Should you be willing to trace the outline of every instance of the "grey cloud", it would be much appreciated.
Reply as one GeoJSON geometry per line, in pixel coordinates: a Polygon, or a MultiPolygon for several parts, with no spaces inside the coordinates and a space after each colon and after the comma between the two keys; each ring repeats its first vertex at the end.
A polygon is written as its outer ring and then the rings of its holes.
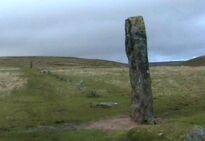
{"type": "Polygon", "coordinates": [[[47,0],[43,1],[37,0],[8,0],[8,2],[0,2],[0,12],[2,13],[0,16],[0,28],[1,32],[0,37],[0,47],[1,51],[0,55],[4,56],[15,55],[44,55],[48,56],[52,55],[57,56],[72,56],[90,58],[110,59],[125,62],[127,61],[124,50],[124,21],[128,16],[143,15],[145,19],[148,35],[149,55],[150,61],[178,60],[191,58],[195,56],[204,55],[205,51],[204,46],[205,42],[203,38],[205,34],[205,11],[203,5],[205,5],[205,1],[201,0],[196,1],[190,0],[183,0],[179,1],[175,0],[170,1],[160,0],[142,0],[138,1],[126,0],[97,0],[84,1],[82,0],[47,0]]]}

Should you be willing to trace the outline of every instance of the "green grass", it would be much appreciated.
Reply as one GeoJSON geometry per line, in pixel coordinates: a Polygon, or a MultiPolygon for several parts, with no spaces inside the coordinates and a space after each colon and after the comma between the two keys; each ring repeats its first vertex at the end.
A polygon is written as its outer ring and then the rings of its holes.
{"type": "Polygon", "coordinates": [[[128,88],[124,89],[118,89],[116,86],[108,84],[103,80],[95,80],[91,78],[84,76],[61,76],[66,80],[61,80],[57,77],[55,77],[59,75],[47,74],[41,74],[40,71],[34,70],[27,70],[24,71],[27,82],[25,86],[19,89],[12,91],[10,95],[6,97],[0,98],[0,106],[4,108],[2,108],[0,114],[0,128],[30,127],[34,127],[38,125],[47,125],[59,123],[73,123],[77,124],[86,122],[93,121],[103,118],[114,116],[122,114],[128,114],[128,94],[126,94],[128,88]],[[92,103],[97,103],[100,102],[117,102],[120,104],[112,108],[108,109],[91,108],[90,105],[92,103]],[[87,92],[88,94],[90,90],[94,90],[95,89],[100,96],[99,98],[91,98],[87,97],[87,92]],[[85,81],[86,89],[82,91],[78,89],[79,82],[83,79],[85,81]],[[102,90],[106,88],[106,91],[102,90]]]}
{"type": "Polygon", "coordinates": [[[156,116],[161,118],[162,122],[158,125],[144,125],[130,131],[87,131],[69,131],[60,128],[64,123],[82,124],[107,118],[129,114],[130,96],[130,86],[127,68],[78,68],[74,67],[68,69],[52,68],[50,74],[43,74],[38,70],[34,70],[22,69],[23,77],[28,81],[23,87],[11,91],[9,95],[0,98],[0,140],[5,141],[19,140],[20,141],[28,140],[35,141],[39,140],[44,141],[65,141],[69,140],[74,141],[102,141],[106,140],[117,141],[174,141],[180,141],[184,139],[186,135],[197,126],[205,127],[205,91],[204,87],[205,81],[205,67],[159,67],[151,69],[154,100],[154,107],[156,116]],[[109,109],[91,108],[89,103],[97,103],[100,102],[117,102],[119,104],[109,109]],[[91,98],[86,95],[94,89],[100,97],[98,98],[91,98]],[[56,127],[56,130],[48,128],[44,129],[38,128],[42,125],[56,127]]]}
{"type": "Polygon", "coordinates": [[[43,131],[39,132],[26,132],[28,133],[22,132],[12,132],[8,133],[0,134],[0,139],[3,141],[29,141],[27,140],[32,141],[109,141],[123,141],[125,138],[124,133],[118,132],[107,133],[103,131],[77,131],[79,132],[71,131],[68,132],[64,131],[43,131]]]}

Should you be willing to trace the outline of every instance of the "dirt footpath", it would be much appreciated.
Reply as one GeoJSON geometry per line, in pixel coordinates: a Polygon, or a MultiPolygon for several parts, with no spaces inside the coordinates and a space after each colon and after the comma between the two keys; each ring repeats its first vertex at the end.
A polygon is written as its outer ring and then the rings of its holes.
{"type": "Polygon", "coordinates": [[[135,122],[131,121],[129,117],[120,117],[111,119],[103,120],[102,120],[92,123],[85,127],[86,130],[98,129],[107,130],[130,130],[130,129],[138,127],[138,126],[135,122]]]}

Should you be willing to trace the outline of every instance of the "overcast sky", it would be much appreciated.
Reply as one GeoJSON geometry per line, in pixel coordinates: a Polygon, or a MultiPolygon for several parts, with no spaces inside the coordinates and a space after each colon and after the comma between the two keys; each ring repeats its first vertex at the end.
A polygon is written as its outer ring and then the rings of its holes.
{"type": "Polygon", "coordinates": [[[126,62],[125,50],[124,39],[125,41],[124,30],[124,22],[127,17],[141,15],[144,17],[147,30],[149,54],[150,61],[180,60],[187,59],[202,55],[205,55],[205,0],[120,0],[0,0],[0,56],[69,56],[87,58],[94,58],[112,60],[126,62]]]}

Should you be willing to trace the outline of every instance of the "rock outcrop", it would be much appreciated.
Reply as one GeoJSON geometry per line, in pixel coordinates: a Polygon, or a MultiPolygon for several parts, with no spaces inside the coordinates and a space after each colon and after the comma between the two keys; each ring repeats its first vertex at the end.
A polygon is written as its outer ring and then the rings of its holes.
{"type": "Polygon", "coordinates": [[[184,141],[205,141],[205,129],[201,128],[199,128],[195,130],[189,135],[188,136],[184,141]]]}

